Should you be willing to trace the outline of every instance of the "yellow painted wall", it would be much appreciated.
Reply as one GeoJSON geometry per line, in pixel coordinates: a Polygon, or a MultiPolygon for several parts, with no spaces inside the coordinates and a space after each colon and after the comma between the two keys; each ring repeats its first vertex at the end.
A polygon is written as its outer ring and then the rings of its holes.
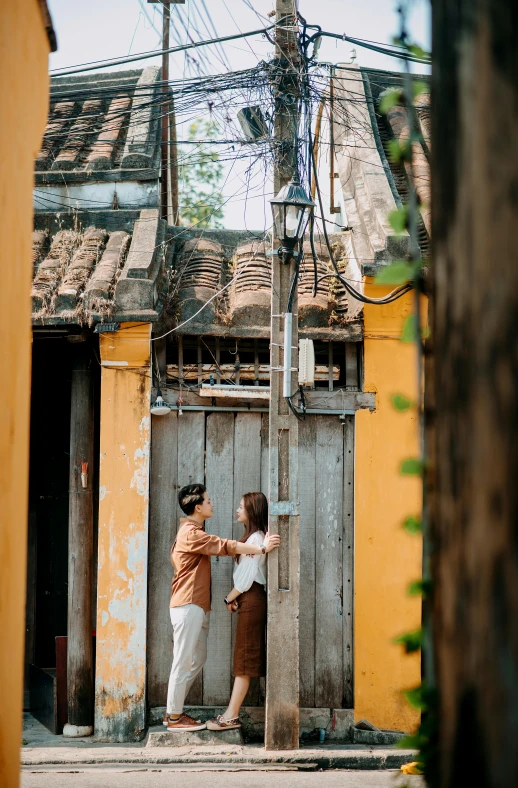
{"type": "MultiPolygon", "coordinates": [[[[410,731],[419,723],[419,716],[402,696],[402,691],[420,684],[420,655],[405,655],[401,647],[392,642],[397,635],[420,628],[421,599],[407,596],[408,584],[421,576],[421,538],[409,535],[401,526],[405,517],[421,513],[421,482],[415,477],[401,476],[398,469],[405,458],[418,456],[417,414],[414,410],[404,413],[396,412],[390,397],[398,392],[416,401],[417,394],[416,348],[398,339],[406,316],[412,313],[413,293],[387,306],[364,305],[365,332],[364,349],[365,391],[376,391],[376,412],[358,411],[356,418],[355,511],[355,617],[354,621],[355,719],[367,718],[380,728],[410,731]]],[[[389,291],[366,280],[365,294],[379,298],[389,291]]]]}
{"type": "Polygon", "coordinates": [[[119,332],[101,335],[101,364],[100,496],[99,511],[95,734],[108,741],[125,741],[138,739],[145,725],[147,579],[151,368],[150,364],[150,324],[129,324],[121,324],[119,332]]]}
{"type": "Polygon", "coordinates": [[[31,327],[30,291],[32,274],[31,256],[33,220],[32,201],[34,158],[39,149],[47,118],[49,89],[48,66],[49,44],[37,0],[10,0],[0,3],[0,84],[1,108],[0,139],[0,328],[2,363],[0,382],[0,770],[0,785],[4,788],[13,788],[19,784],[19,756],[22,724],[27,524],[31,327]]]}

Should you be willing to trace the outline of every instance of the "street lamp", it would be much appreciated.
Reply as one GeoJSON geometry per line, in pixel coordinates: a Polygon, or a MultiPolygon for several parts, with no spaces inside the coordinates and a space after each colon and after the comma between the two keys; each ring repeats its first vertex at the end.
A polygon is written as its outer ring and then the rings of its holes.
{"type": "Polygon", "coordinates": [[[274,233],[281,243],[277,253],[282,262],[289,263],[292,257],[298,258],[299,253],[294,251],[298,243],[302,238],[308,221],[315,205],[307,195],[299,179],[298,174],[295,174],[288,184],[281,188],[277,196],[270,201],[272,207],[274,226],[274,233]]]}

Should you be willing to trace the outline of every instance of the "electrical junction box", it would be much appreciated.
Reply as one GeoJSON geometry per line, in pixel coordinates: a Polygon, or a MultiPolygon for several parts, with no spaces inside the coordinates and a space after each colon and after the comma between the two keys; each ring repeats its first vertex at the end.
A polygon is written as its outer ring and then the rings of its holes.
{"type": "Polygon", "coordinates": [[[237,118],[245,137],[249,142],[253,142],[269,135],[268,128],[264,116],[260,107],[246,107],[239,110],[237,114],[237,118]]]}
{"type": "Polygon", "coordinates": [[[298,378],[299,386],[313,387],[315,378],[315,357],[313,340],[309,339],[301,339],[299,342],[299,369],[298,378]]]}

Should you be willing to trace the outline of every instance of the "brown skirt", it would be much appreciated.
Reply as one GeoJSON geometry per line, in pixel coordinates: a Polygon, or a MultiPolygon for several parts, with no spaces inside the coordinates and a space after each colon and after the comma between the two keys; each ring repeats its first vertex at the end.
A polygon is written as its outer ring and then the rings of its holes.
{"type": "Polygon", "coordinates": [[[239,598],[238,620],[234,653],[233,676],[241,676],[260,677],[266,675],[266,634],[267,600],[266,593],[263,585],[254,582],[250,589],[242,594],[239,598]]]}

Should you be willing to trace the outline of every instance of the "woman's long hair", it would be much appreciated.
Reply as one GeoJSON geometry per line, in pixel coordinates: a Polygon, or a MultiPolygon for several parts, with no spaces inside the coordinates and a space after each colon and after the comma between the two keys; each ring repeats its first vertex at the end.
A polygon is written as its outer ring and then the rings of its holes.
{"type": "Polygon", "coordinates": [[[245,530],[243,536],[239,541],[244,542],[255,532],[259,531],[266,533],[268,525],[268,503],[264,494],[260,492],[251,492],[243,495],[243,501],[248,521],[245,526],[245,530]]]}

